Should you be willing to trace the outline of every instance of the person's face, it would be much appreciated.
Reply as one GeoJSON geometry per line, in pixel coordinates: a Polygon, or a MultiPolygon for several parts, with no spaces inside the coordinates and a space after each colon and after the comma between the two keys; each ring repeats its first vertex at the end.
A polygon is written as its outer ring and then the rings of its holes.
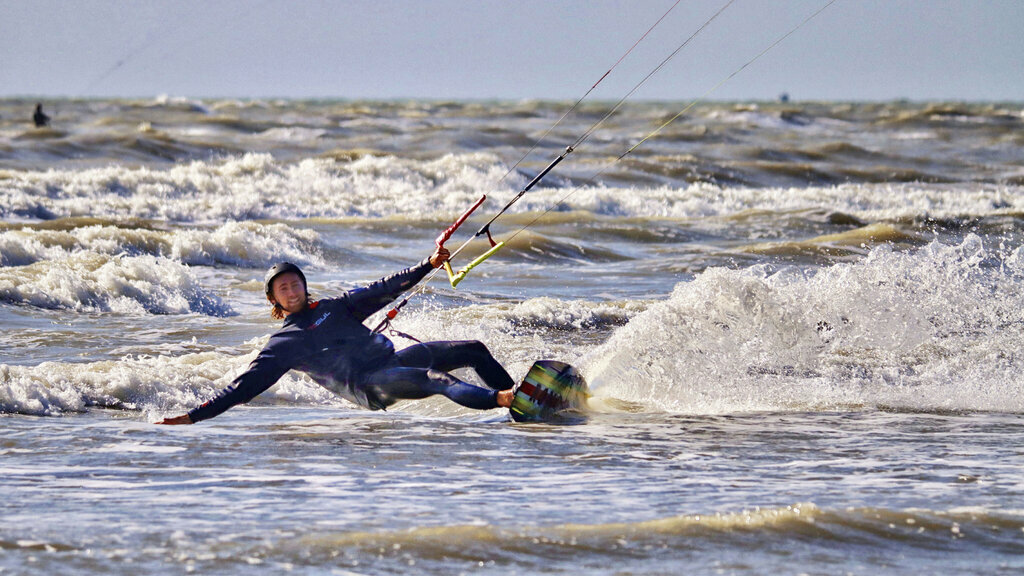
{"type": "Polygon", "coordinates": [[[287,272],[275,277],[271,284],[271,295],[272,301],[278,304],[289,314],[300,312],[305,308],[307,299],[305,286],[299,276],[293,272],[287,272]]]}

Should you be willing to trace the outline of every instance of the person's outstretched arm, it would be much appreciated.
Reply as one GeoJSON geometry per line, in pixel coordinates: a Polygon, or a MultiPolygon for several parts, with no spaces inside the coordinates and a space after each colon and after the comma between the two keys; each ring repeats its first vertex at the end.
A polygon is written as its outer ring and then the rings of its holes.
{"type": "Polygon", "coordinates": [[[264,350],[250,365],[247,371],[236,378],[231,385],[225,388],[211,400],[183,415],[167,418],[155,423],[163,425],[174,425],[191,424],[217,416],[235,405],[248,402],[269,388],[287,372],[289,368],[280,366],[273,355],[264,350]]]}
{"type": "Polygon", "coordinates": [[[432,255],[417,265],[385,277],[364,287],[350,291],[346,295],[350,312],[357,318],[362,321],[392,302],[402,293],[410,289],[425,277],[433,269],[441,266],[449,257],[449,251],[444,248],[437,248],[432,255]]]}

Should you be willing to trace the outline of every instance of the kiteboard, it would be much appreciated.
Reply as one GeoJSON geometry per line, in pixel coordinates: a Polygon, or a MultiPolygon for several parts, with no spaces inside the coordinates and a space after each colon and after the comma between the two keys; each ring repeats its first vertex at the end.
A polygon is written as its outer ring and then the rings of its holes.
{"type": "Polygon", "coordinates": [[[516,390],[512,403],[509,409],[512,419],[518,422],[538,421],[548,419],[561,412],[583,409],[590,394],[586,381],[576,368],[564,362],[549,360],[541,360],[534,363],[516,390]]]}

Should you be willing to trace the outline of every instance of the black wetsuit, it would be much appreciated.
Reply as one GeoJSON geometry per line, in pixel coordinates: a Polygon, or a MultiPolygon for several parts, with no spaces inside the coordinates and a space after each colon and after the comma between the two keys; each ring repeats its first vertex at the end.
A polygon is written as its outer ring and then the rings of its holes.
{"type": "Polygon", "coordinates": [[[475,341],[422,343],[397,352],[389,339],[362,324],[365,319],[391,302],[426,276],[432,268],[428,259],[417,265],[336,298],[314,302],[304,311],[290,315],[247,369],[213,399],[188,413],[193,422],[209,419],[240,403],[248,402],[270,387],[290,369],[300,370],[326,388],[355,403],[370,409],[383,409],[400,399],[418,399],[439,393],[464,406],[483,410],[497,407],[497,391],[512,388],[514,382],[482,343],[475,341]],[[464,382],[445,372],[461,367],[472,367],[490,388],[485,388],[464,382]]]}
{"type": "Polygon", "coordinates": [[[49,125],[50,117],[44,113],[43,113],[42,109],[41,104],[37,104],[37,106],[33,115],[33,121],[36,127],[44,127],[49,125]]]}

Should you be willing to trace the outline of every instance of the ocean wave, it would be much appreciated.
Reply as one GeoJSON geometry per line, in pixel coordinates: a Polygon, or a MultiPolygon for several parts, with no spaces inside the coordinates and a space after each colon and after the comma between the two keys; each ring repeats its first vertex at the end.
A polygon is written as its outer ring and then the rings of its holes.
{"type": "Polygon", "coordinates": [[[460,213],[478,197],[480,190],[499,180],[501,167],[485,155],[450,156],[427,162],[367,156],[345,164],[326,159],[309,159],[293,164],[278,163],[268,154],[249,154],[219,162],[193,162],[162,170],[114,166],[76,171],[18,172],[0,171],[0,218],[39,218],[74,217],[135,218],[190,222],[327,217],[384,217],[398,214],[429,215],[460,213]]]}
{"type": "MultiPolygon", "coordinates": [[[[702,104],[630,153],[623,162],[613,162],[651,129],[674,117],[678,106],[672,103],[635,103],[624,106],[546,180],[549,186],[565,177],[582,184],[598,170],[603,182],[621,187],[686,186],[700,182],[729,187],[819,187],[844,183],[945,182],[1019,184],[1021,113],[1019,105],[984,105],[957,103],[896,103],[854,104],[809,102],[797,104],[702,104]]],[[[17,169],[61,169],[126,164],[165,168],[170,164],[240,155],[250,152],[271,154],[280,162],[296,163],[311,157],[342,158],[349,149],[427,162],[449,155],[486,154],[509,166],[565,111],[564,102],[457,102],[201,101],[165,97],[146,101],[105,100],[63,102],[53,128],[31,129],[25,124],[0,126],[0,145],[9,150],[0,165],[17,169]]],[[[533,175],[567,144],[610,110],[607,102],[580,105],[519,169],[533,175]]],[[[19,113],[29,103],[0,99],[0,114],[6,118],[19,113]]],[[[482,189],[498,188],[499,174],[482,189]]]]}
{"type": "MultiPolygon", "coordinates": [[[[496,197],[483,210],[492,211],[526,181],[523,173],[502,180],[506,168],[490,154],[470,153],[423,161],[389,156],[363,155],[352,161],[338,161],[328,158],[306,159],[296,163],[281,163],[268,154],[248,154],[219,161],[192,162],[162,169],[113,166],[80,170],[0,171],[0,217],[46,219],[68,217],[132,218],[190,222],[219,222],[235,220],[327,218],[448,217],[462,212],[484,192],[496,197]]],[[[629,217],[691,218],[729,215],[748,210],[787,211],[828,208],[865,219],[976,216],[1023,210],[1020,186],[1003,185],[846,184],[829,187],[728,187],[696,182],[684,188],[668,185],[641,186],[623,188],[594,185],[571,188],[540,188],[523,197],[509,213],[579,210],[600,216],[629,217]]]]}
{"type": "Polygon", "coordinates": [[[461,558],[471,565],[513,565],[522,570],[609,574],[632,561],[644,560],[648,571],[663,564],[649,564],[660,558],[669,574],[678,568],[680,560],[709,545],[731,556],[753,548],[786,549],[786,562],[823,547],[847,551],[852,547],[867,546],[876,551],[897,548],[901,554],[934,554],[936,550],[966,550],[1010,556],[1024,552],[1020,537],[1024,519],[1018,513],[986,510],[893,510],[877,508],[824,509],[808,502],[789,506],[703,514],[690,514],[624,523],[498,526],[484,525],[442,525],[390,531],[365,532],[322,529],[265,542],[260,547],[239,551],[239,555],[286,561],[358,563],[372,558],[376,567],[398,567],[413,560],[418,568],[428,569],[436,563],[449,567],[452,558],[461,558]]]}
{"type": "Polygon", "coordinates": [[[138,104],[144,107],[151,108],[168,108],[203,114],[210,114],[210,110],[204,102],[186,97],[182,96],[174,96],[163,94],[147,102],[139,102],[138,104]]]}
{"type": "MultiPolygon", "coordinates": [[[[261,566],[284,567],[284,571],[317,572],[327,565],[344,574],[394,574],[399,573],[448,574],[462,570],[501,574],[528,572],[566,574],[678,573],[680,566],[699,566],[697,573],[720,573],[724,565],[739,573],[783,572],[808,562],[842,572],[867,566],[889,573],[918,573],[923,559],[942,556],[946,565],[967,571],[1016,567],[1024,550],[1020,537],[1024,522],[1019,512],[978,508],[950,510],[873,508],[869,507],[825,508],[807,502],[784,506],[756,508],[734,512],[694,513],[617,523],[545,523],[520,505],[520,521],[498,525],[479,522],[456,524],[429,523],[411,528],[351,529],[346,518],[310,523],[303,527],[269,533],[235,533],[227,537],[207,538],[185,535],[171,545],[146,547],[138,562],[147,566],[176,562],[210,569],[261,566]],[[753,554],[768,549],[773,554],[753,554]]],[[[103,567],[123,561],[123,549],[97,547],[86,540],[42,536],[0,540],[0,549],[19,554],[57,555],[58,561],[87,556],[103,567]]],[[[301,484],[312,482],[317,490],[335,490],[350,498],[361,494],[360,487],[338,486],[307,475],[290,481],[301,484]]],[[[118,450],[176,450],[172,447],[121,442],[118,450]]],[[[233,484],[257,482],[289,483],[289,479],[254,479],[244,475],[226,476],[233,484]]]]}
{"type": "MultiPolygon", "coordinates": [[[[994,187],[988,188],[881,185],[843,185],[832,187],[786,188],[725,188],[704,184],[682,189],[666,187],[632,190],[589,188],[575,193],[567,204],[576,209],[603,215],[684,218],[724,217],[748,211],[790,212],[820,209],[842,212],[866,220],[894,219],[929,215],[933,217],[1000,214],[1009,210],[1019,201],[1020,190],[1012,187],[994,187]]],[[[543,204],[537,203],[530,208],[540,209],[543,204]]]]}
{"type": "MultiPolygon", "coordinates": [[[[602,262],[612,262],[628,260],[627,257],[586,238],[586,234],[581,234],[578,238],[556,237],[526,229],[512,229],[515,235],[505,241],[505,246],[500,253],[503,261],[512,262],[528,262],[545,264],[560,263],[575,263],[580,264],[602,262]]],[[[484,253],[491,247],[485,240],[475,240],[466,246],[467,258],[471,258],[484,253]]],[[[498,239],[503,238],[499,234],[498,239]]]]}
{"type": "Polygon", "coordinates": [[[841,232],[817,236],[806,240],[760,243],[739,247],[738,251],[749,254],[770,255],[788,262],[809,260],[816,263],[826,264],[845,259],[849,261],[868,255],[869,247],[883,244],[895,248],[906,248],[925,244],[926,240],[919,234],[913,231],[905,231],[896,226],[885,223],[877,223],[841,232]]]}
{"type": "Polygon", "coordinates": [[[250,267],[263,267],[284,259],[302,265],[323,265],[319,235],[313,230],[295,228],[282,224],[264,224],[253,222],[230,222],[213,229],[166,229],[154,222],[116,222],[72,218],[48,222],[42,225],[0,226],[0,266],[23,266],[43,260],[58,259],[80,251],[109,255],[149,255],[169,258],[187,265],[230,265],[250,267]]]}
{"type": "Polygon", "coordinates": [[[906,109],[895,109],[877,119],[878,124],[888,125],[943,127],[948,126],[956,128],[966,125],[1019,128],[1022,118],[1019,112],[1008,107],[995,104],[979,104],[934,102],[936,103],[925,103],[917,107],[906,109]]]}
{"type": "Polygon", "coordinates": [[[969,411],[1024,412],[1024,358],[1017,351],[1024,334],[1024,258],[1020,249],[1007,253],[986,250],[980,238],[972,235],[956,246],[935,242],[914,251],[898,252],[887,246],[873,248],[863,261],[839,264],[818,271],[786,267],[756,266],[746,270],[709,269],[690,282],[679,284],[668,299],[653,305],[630,320],[584,360],[584,372],[600,395],[644,404],[654,409],[688,413],[727,413],[740,411],[819,410],[874,408],[931,411],[969,411]]]}
{"type": "MultiPolygon", "coordinates": [[[[83,363],[69,362],[44,362],[34,366],[5,366],[0,369],[0,412],[46,415],[58,415],[98,406],[158,413],[189,410],[210,398],[248,365],[267,340],[265,336],[239,345],[245,353],[205,350],[194,342],[124,347],[125,352],[150,351],[144,355],[130,355],[119,359],[83,363]]],[[[536,298],[519,303],[479,304],[440,309],[430,305],[404,314],[395,323],[400,330],[430,340],[483,340],[511,374],[522,376],[536,359],[553,357],[573,362],[613,330],[644,310],[647,304],[635,301],[597,302],[536,298]]],[[[259,400],[256,405],[277,402],[354,407],[300,374],[293,371],[259,400]]],[[[440,397],[400,403],[394,410],[415,414],[448,417],[469,415],[473,413],[440,397]]],[[[394,335],[397,348],[413,344],[394,335]]],[[[476,381],[469,370],[461,376],[476,381]]]]}
{"type": "Polygon", "coordinates": [[[305,127],[293,127],[285,128],[278,127],[274,128],[270,128],[259,133],[259,137],[276,142],[304,142],[325,136],[327,133],[325,130],[305,127]]]}
{"type": "Polygon", "coordinates": [[[557,357],[571,362],[597,341],[605,338],[614,328],[625,325],[631,318],[646,310],[650,302],[634,300],[610,301],[591,301],[539,297],[513,303],[509,302],[463,305],[441,308],[431,305],[410,312],[395,323],[413,335],[429,335],[430,339],[462,340],[474,339],[486,342],[513,372],[521,369],[523,374],[533,361],[540,358],[557,357]]]}
{"type": "Polygon", "coordinates": [[[232,309],[217,296],[203,288],[190,270],[182,264],[162,257],[109,255],[92,252],[75,252],[67,255],[22,266],[0,268],[0,301],[21,305],[53,309],[67,309],[79,311],[115,312],[123,314],[182,314],[195,313],[216,316],[233,315],[232,309]]]}
{"type": "MultiPolygon", "coordinates": [[[[148,419],[153,420],[165,414],[184,412],[205,402],[226,386],[255,358],[260,341],[249,342],[253,350],[249,354],[233,355],[213,351],[171,356],[141,356],[86,363],[64,362],[44,362],[35,366],[15,366],[0,364],[0,412],[45,416],[57,416],[71,412],[80,412],[92,407],[144,411],[148,419]]],[[[252,402],[257,406],[281,402],[324,405],[334,405],[341,402],[339,398],[306,378],[288,374],[268,391],[252,402]]]]}
{"type": "Polygon", "coordinates": [[[540,327],[562,331],[576,331],[591,330],[623,325],[633,316],[646,308],[646,304],[638,301],[606,302],[593,302],[580,300],[568,301],[544,297],[528,299],[503,312],[501,316],[515,326],[540,327]]]}

